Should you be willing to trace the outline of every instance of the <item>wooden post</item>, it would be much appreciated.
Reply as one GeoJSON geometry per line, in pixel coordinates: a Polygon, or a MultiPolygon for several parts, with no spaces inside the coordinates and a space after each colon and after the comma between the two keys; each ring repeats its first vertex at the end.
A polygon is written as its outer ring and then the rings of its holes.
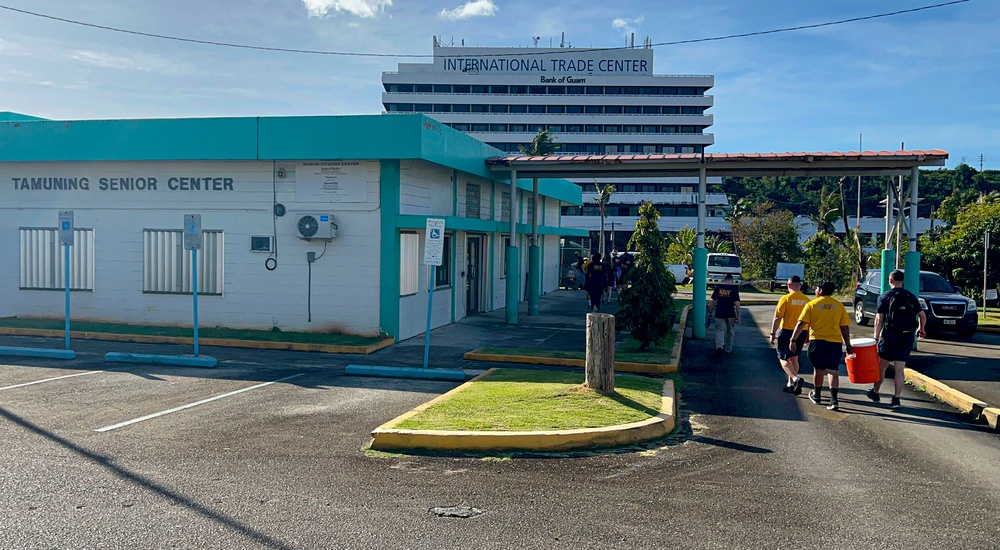
{"type": "Polygon", "coordinates": [[[597,313],[587,313],[586,336],[587,340],[585,370],[585,386],[605,395],[614,394],[614,364],[615,342],[615,319],[613,315],[597,313]]]}

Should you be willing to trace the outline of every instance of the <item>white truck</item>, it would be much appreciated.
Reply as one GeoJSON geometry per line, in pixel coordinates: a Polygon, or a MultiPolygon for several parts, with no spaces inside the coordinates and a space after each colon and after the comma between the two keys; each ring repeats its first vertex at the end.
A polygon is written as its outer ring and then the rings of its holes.
{"type": "Polygon", "coordinates": [[[738,255],[725,253],[709,253],[707,261],[707,282],[709,285],[718,284],[722,284],[724,279],[727,274],[733,275],[734,284],[739,285],[742,283],[742,266],[740,257],[738,255]]]}

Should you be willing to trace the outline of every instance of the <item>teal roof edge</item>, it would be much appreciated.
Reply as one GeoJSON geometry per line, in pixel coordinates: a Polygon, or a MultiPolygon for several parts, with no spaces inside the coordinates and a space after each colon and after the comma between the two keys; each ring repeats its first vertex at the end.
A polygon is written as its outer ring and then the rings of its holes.
{"type": "MultiPolygon", "coordinates": [[[[502,155],[501,151],[422,114],[378,114],[374,115],[100,120],[60,121],[33,119],[0,122],[0,162],[195,160],[420,159],[491,180],[498,177],[485,166],[485,159],[502,155]]],[[[582,192],[578,186],[566,180],[544,179],[539,184],[540,194],[578,205],[582,203],[582,192]]],[[[531,190],[531,181],[519,179],[518,188],[531,190]]]]}

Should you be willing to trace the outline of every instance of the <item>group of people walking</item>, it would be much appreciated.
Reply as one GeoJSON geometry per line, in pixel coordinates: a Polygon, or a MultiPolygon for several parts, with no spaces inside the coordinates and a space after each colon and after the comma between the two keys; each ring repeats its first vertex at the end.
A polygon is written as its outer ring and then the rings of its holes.
{"type": "Polygon", "coordinates": [[[583,275],[582,287],[587,291],[588,299],[588,311],[600,312],[601,304],[611,304],[611,296],[632,266],[633,260],[631,254],[626,253],[612,256],[611,260],[604,260],[601,253],[595,253],[589,258],[583,257],[580,253],[576,253],[576,267],[583,275]]]}
{"type": "MultiPolygon", "coordinates": [[[[788,291],[777,304],[771,326],[769,342],[776,346],[779,362],[786,375],[783,391],[795,395],[801,394],[805,380],[800,376],[799,356],[805,351],[813,368],[812,390],[807,394],[810,401],[818,405],[823,403],[824,381],[829,392],[828,410],[839,410],[839,367],[844,353],[853,354],[850,329],[850,317],[844,305],[832,296],[837,288],[833,282],[822,282],[815,287],[815,298],[811,299],[802,292],[803,281],[798,275],[788,278],[786,285],[788,291]]],[[[916,338],[924,338],[927,319],[915,295],[902,287],[904,276],[901,270],[893,270],[889,278],[890,289],[878,298],[874,331],[879,361],[879,379],[865,395],[877,404],[882,400],[879,393],[889,364],[894,365],[895,385],[889,408],[901,409],[900,396],[905,383],[904,369],[916,338]]],[[[716,286],[711,297],[716,326],[716,355],[732,354],[735,328],[740,319],[739,288],[732,284],[732,276],[727,276],[724,284],[716,286]]]]}

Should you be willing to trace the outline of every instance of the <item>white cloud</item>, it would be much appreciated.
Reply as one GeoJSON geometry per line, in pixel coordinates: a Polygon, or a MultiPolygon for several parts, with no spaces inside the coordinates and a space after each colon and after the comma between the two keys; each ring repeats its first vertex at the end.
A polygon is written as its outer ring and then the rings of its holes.
{"type": "Polygon", "coordinates": [[[625,18],[617,18],[612,21],[612,26],[617,30],[623,30],[627,33],[635,32],[637,28],[643,21],[645,18],[641,16],[633,19],[625,18]]]}
{"type": "Polygon", "coordinates": [[[393,5],[393,0],[301,0],[307,9],[310,17],[324,17],[332,11],[337,12],[345,12],[363,18],[373,18],[386,8],[393,5]]]}
{"type": "Polygon", "coordinates": [[[468,19],[476,17],[482,17],[493,16],[498,9],[492,0],[472,0],[452,10],[443,9],[439,14],[441,18],[454,21],[468,19]]]}

